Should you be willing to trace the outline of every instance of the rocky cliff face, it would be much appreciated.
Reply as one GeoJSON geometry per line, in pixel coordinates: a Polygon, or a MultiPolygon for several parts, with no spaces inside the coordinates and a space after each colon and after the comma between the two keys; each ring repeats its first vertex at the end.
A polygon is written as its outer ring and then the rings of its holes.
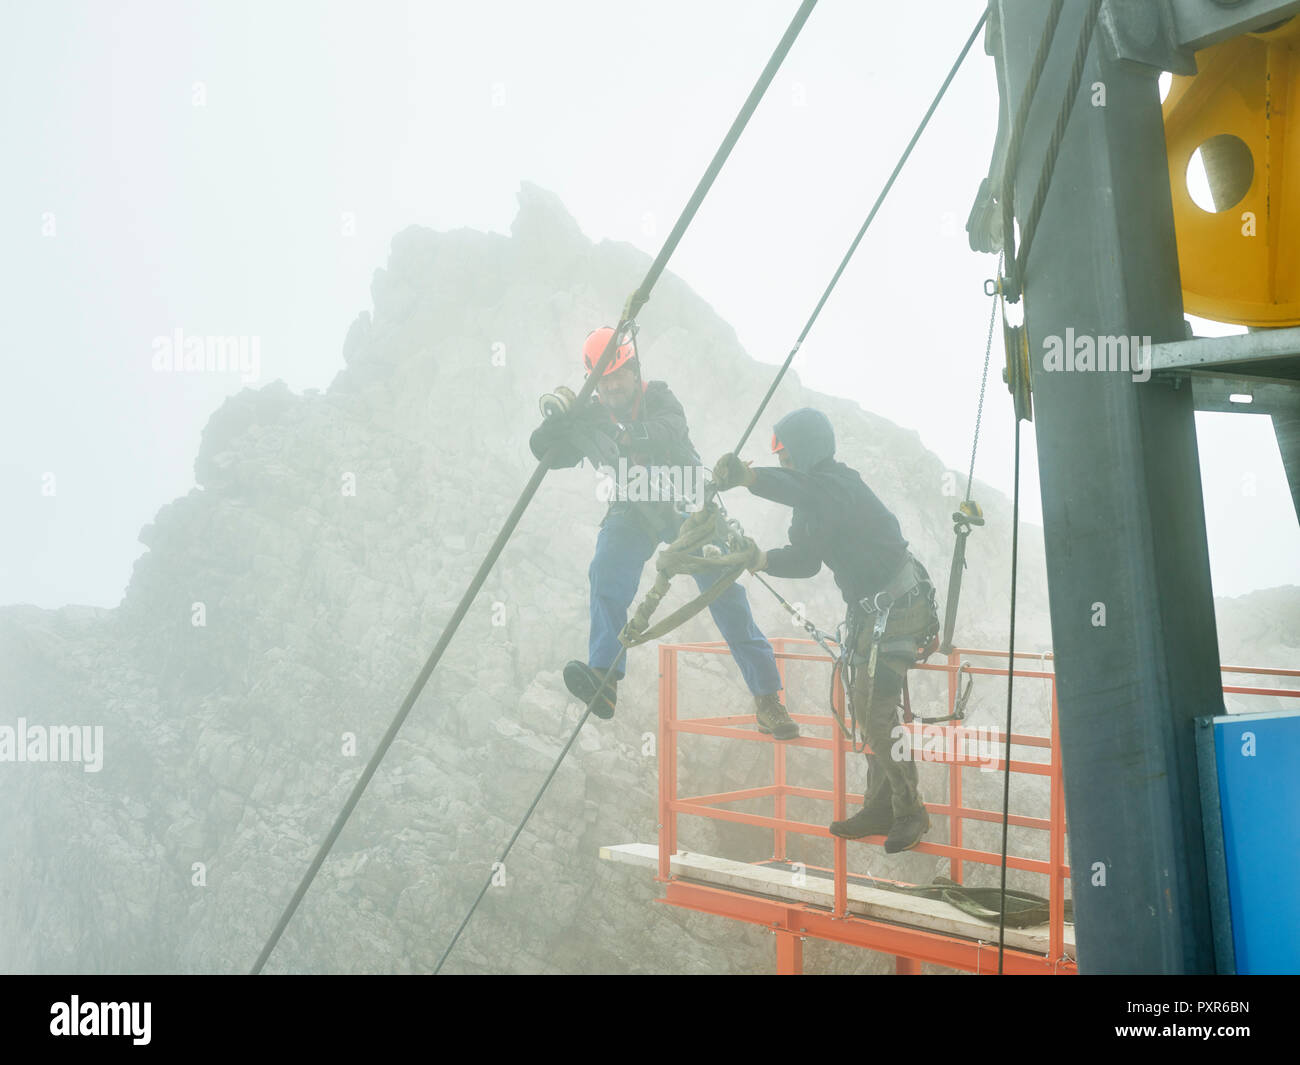
{"type": "MultiPolygon", "coordinates": [[[[103,768],[9,762],[0,767],[0,792],[9,815],[0,824],[0,969],[33,972],[238,972],[248,969],[534,465],[526,444],[540,393],[577,380],[575,350],[589,329],[612,320],[649,260],[627,244],[589,242],[554,196],[526,184],[511,236],[409,228],[372,284],[373,306],[347,332],[343,368],[326,391],[294,395],[281,382],[233,396],[209,420],[195,464],[196,488],[163,508],[140,535],[147,546],[118,609],[0,609],[0,681],[9,696],[5,721],[103,726],[103,768]]],[[[431,969],[580,713],[559,679],[563,661],[586,653],[586,571],[602,510],[590,468],[550,474],[276,951],[272,971],[422,972],[431,969]]],[[[651,904],[659,891],[648,874],[598,861],[600,845],[655,840],[657,667],[653,648],[634,651],[615,720],[588,723],[448,966],[449,972],[766,972],[772,944],[760,931],[651,904]]],[[[667,380],[684,405],[706,462],[730,447],[771,379],[697,293],[667,274],[642,315],[641,351],[647,377],[667,380]]],[[[837,425],[841,458],[857,467],[894,512],[943,593],[951,550],[950,514],[962,483],[908,431],[845,400],[808,393],[792,373],[774,398],[766,424],[794,406],[819,405],[837,425]]],[[[1010,505],[983,489],[990,524],[972,537],[959,638],[963,646],[1006,646],[1010,505]]],[[[683,789],[700,792],[765,782],[771,754],[760,745],[687,741],[682,754],[683,789]]],[[[746,713],[752,705],[731,662],[697,655],[682,664],[682,714],[746,713]]],[[[1023,532],[1018,644],[1044,650],[1049,642],[1041,535],[1029,528],[1023,532]]],[[[687,848],[744,859],[770,855],[768,834],[725,824],[682,822],[687,848]]],[[[744,497],[727,504],[762,545],[782,544],[789,512],[744,497]]],[[[826,629],[843,613],[827,574],[783,590],[826,629]]],[[[859,865],[919,881],[945,869],[933,858],[857,848],[859,865]]],[[[825,703],[826,666],[790,666],[791,709],[818,714],[825,703]]],[[[810,970],[872,971],[890,963],[867,953],[809,944],[810,970]]],[[[757,584],[750,601],[769,635],[801,635],[757,584]]],[[[990,683],[975,697],[975,722],[997,720],[1002,689],[990,683]]],[[[829,769],[809,752],[793,752],[791,773],[820,784],[829,769]]],[[[1024,728],[1046,728],[1043,685],[1024,694],[1024,728]]],[[[682,641],[718,638],[706,613],[673,635],[682,641]]],[[[792,843],[792,858],[826,865],[829,851],[812,841],[792,843]]],[[[798,815],[824,823],[828,809],[810,802],[798,815]]],[[[941,700],[941,688],[920,681],[918,699],[941,700]]]]}
{"type": "MultiPolygon", "coordinates": [[[[1221,661],[1224,666],[1272,667],[1300,670],[1300,587],[1290,586],[1261,590],[1231,599],[1216,599],[1221,661]]],[[[1300,709],[1300,700],[1231,693],[1224,696],[1228,711],[1258,713],[1284,709],[1300,709]]],[[[1225,684],[1246,687],[1300,689],[1300,678],[1231,673],[1224,676],[1225,684]]]]}

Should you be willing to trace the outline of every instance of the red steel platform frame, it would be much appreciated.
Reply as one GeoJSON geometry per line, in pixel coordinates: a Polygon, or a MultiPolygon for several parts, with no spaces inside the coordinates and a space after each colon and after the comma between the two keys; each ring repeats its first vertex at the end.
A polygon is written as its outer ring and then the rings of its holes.
{"type": "MultiPolygon", "coordinates": [[[[918,974],[922,962],[978,973],[998,972],[997,926],[991,926],[990,940],[980,941],[873,919],[848,911],[847,841],[831,836],[826,827],[787,819],[786,800],[795,795],[831,803],[831,821],[846,818],[850,800],[860,804],[862,796],[846,792],[846,756],[852,748],[828,714],[791,716],[803,726],[819,726],[830,734],[778,742],[756,731],[752,714],[702,718],[682,718],[678,711],[678,663],[681,654],[730,654],[725,642],[660,645],[658,880],[665,884],[664,903],[764,926],[775,935],[778,974],[802,972],[802,945],[807,936],[895,955],[898,974],[918,974]],[[682,879],[671,872],[671,857],[678,852],[678,820],[682,816],[701,817],[767,828],[773,831],[773,860],[785,862],[790,832],[833,840],[833,894],[833,909],[682,879]],[[677,794],[679,741],[685,735],[705,735],[772,746],[772,783],[728,792],[682,797],[677,794]],[[804,786],[787,780],[787,750],[792,747],[826,750],[831,755],[830,789],[804,786]],[[772,817],[724,809],[726,803],[755,798],[773,799],[772,817]]],[[[1012,814],[1008,823],[1050,833],[1047,860],[1008,855],[1007,867],[1043,874],[1048,879],[1049,944],[1046,956],[1005,946],[1002,970],[1008,974],[1070,974],[1078,971],[1067,951],[1064,933],[1065,882],[1071,871],[1065,859],[1066,824],[1063,779],[1059,751],[1056,690],[1051,655],[1017,651],[1015,658],[1044,668],[1016,668],[1015,677],[1051,681],[1051,736],[1011,733],[1011,745],[1047,749],[1046,762],[1011,759],[1010,772],[1048,777],[1050,782],[1047,818],[1012,814]]],[[[962,798],[962,769],[990,763],[974,757],[943,757],[948,769],[948,800],[925,805],[932,816],[948,820],[949,843],[921,842],[914,851],[950,858],[950,879],[962,883],[965,862],[1001,867],[1001,854],[964,847],[962,833],[964,821],[1002,822],[1001,811],[967,807],[962,798]]],[[[913,670],[946,672],[949,708],[957,697],[960,669],[975,676],[1008,677],[1006,666],[974,665],[972,660],[1007,660],[1006,652],[955,648],[943,663],[917,665],[913,670]]],[[[787,661],[831,662],[811,640],[777,637],[771,639],[781,673],[787,661]]],[[[1300,690],[1224,685],[1224,692],[1300,698],[1300,690]]],[[[1300,677],[1300,670],[1223,666],[1223,672],[1300,677]]],[[[1004,754],[994,762],[997,773],[1005,769],[1005,732],[984,730],[1004,754]]],[[[945,741],[958,750],[964,729],[946,726],[945,741]]],[[[842,685],[835,693],[837,712],[845,712],[842,685]]],[[[922,726],[913,722],[913,744],[922,726]]]]}

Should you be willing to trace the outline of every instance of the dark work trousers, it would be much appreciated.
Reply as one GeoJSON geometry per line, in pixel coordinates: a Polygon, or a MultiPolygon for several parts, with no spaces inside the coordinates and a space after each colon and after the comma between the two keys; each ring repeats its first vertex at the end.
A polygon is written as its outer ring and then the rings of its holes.
{"type": "MultiPolygon", "coordinates": [[[[860,630],[852,689],[853,706],[858,715],[865,713],[864,731],[870,751],[866,756],[868,764],[868,782],[864,804],[882,801],[882,793],[888,793],[895,818],[924,809],[917,782],[917,771],[910,733],[901,732],[900,702],[904,675],[912,660],[895,656],[879,655],[869,706],[865,706],[868,684],[868,663],[871,649],[872,623],[869,619],[860,630]]],[[[901,604],[891,613],[884,637],[885,641],[896,640],[923,630],[930,616],[928,606],[918,597],[910,605],[901,604]]]]}

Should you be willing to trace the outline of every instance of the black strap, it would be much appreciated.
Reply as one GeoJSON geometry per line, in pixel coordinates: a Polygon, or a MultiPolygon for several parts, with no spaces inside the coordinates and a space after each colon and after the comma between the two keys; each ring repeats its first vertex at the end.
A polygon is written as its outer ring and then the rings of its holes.
{"type": "Polygon", "coordinates": [[[939,649],[941,653],[948,654],[953,650],[953,637],[965,566],[966,544],[970,531],[969,525],[959,527],[956,535],[943,623],[942,637],[939,649]]]}

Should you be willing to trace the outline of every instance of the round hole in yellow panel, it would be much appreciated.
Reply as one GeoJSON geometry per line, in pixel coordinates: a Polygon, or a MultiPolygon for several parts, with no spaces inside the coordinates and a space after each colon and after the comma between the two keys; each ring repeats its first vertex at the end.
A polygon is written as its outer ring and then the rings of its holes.
{"type": "Polygon", "coordinates": [[[1253,182],[1254,168],[1252,153],[1243,140],[1231,134],[1220,134],[1206,140],[1193,152],[1187,168],[1186,179],[1189,195],[1197,206],[1210,213],[1219,213],[1233,208],[1245,197],[1253,182]]]}

